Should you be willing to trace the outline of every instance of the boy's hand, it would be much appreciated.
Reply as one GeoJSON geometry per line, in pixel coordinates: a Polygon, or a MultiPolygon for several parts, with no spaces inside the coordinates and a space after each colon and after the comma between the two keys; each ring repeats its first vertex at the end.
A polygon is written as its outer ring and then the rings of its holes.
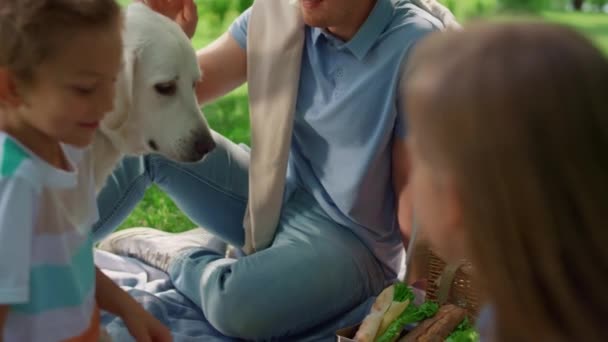
{"type": "Polygon", "coordinates": [[[129,332],[137,342],[170,342],[173,340],[169,330],[159,321],[139,305],[134,305],[125,310],[121,316],[129,332]]]}
{"type": "Polygon", "coordinates": [[[198,14],[196,5],[193,0],[135,0],[138,2],[143,2],[155,11],[169,18],[177,23],[191,40],[196,30],[198,19],[198,14]]]}
{"type": "Polygon", "coordinates": [[[168,329],[159,321],[149,313],[134,299],[117,285],[100,270],[96,267],[96,298],[98,306],[102,309],[122,318],[129,332],[137,342],[171,342],[172,338],[168,329]]]}

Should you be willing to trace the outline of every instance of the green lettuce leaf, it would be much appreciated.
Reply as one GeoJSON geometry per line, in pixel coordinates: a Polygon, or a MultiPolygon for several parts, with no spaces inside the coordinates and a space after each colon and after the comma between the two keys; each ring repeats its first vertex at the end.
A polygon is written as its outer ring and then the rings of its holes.
{"type": "Polygon", "coordinates": [[[393,301],[400,302],[404,302],[404,301],[409,299],[410,302],[414,302],[415,296],[412,290],[406,284],[399,282],[395,284],[394,289],[394,294],[393,301]]]}
{"type": "Polygon", "coordinates": [[[444,342],[477,342],[480,341],[479,334],[472,326],[466,317],[457,327],[454,331],[444,342]]]}

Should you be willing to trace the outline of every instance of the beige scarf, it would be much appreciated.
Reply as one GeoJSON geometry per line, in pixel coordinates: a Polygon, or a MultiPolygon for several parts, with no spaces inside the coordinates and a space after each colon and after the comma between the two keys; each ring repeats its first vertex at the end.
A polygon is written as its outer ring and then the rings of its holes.
{"type": "MultiPolygon", "coordinates": [[[[244,221],[245,233],[245,241],[244,252],[250,254],[268,247],[273,241],[279,218],[283,196],[288,158],[292,135],[293,121],[299,81],[301,60],[304,41],[304,25],[296,1],[288,0],[256,0],[253,5],[248,27],[247,48],[247,77],[249,92],[251,131],[251,156],[249,174],[249,197],[248,206],[244,221]]],[[[447,29],[460,27],[452,14],[435,0],[412,0],[412,3],[420,7],[444,24],[447,29]]]]}

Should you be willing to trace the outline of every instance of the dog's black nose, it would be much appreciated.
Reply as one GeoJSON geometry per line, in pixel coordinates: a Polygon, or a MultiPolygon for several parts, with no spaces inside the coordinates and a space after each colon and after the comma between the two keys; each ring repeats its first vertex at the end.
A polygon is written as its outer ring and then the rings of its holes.
{"type": "Polygon", "coordinates": [[[196,151],[201,157],[204,156],[213,150],[216,146],[216,144],[212,139],[208,138],[200,138],[202,139],[197,139],[195,143],[195,149],[196,151]]]}

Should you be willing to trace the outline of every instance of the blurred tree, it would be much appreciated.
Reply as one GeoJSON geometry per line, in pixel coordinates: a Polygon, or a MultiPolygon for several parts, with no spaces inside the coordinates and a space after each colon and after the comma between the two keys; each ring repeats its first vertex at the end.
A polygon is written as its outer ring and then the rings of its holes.
{"type": "Polygon", "coordinates": [[[549,7],[549,0],[500,0],[499,3],[502,9],[507,11],[530,12],[539,12],[549,7]]]}
{"type": "Polygon", "coordinates": [[[232,1],[222,0],[205,0],[203,3],[203,7],[204,7],[206,11],[213,13],[219,17],[221,23],[224,19],[226,14],[230,7],[232,1]]]}
{"type": "Polygon", "coordinates": [[[253,0],[236,0],[237,5],[236,10],[240,13],[241,13],[251,6],[253,2],[253,0]]]}
{"type": "Polygon", "coordinates": [[[590,0],[590,3],[595,6],[597,10],[602,11],[604,7],[608,4],[608,0],[590,0]]]}

